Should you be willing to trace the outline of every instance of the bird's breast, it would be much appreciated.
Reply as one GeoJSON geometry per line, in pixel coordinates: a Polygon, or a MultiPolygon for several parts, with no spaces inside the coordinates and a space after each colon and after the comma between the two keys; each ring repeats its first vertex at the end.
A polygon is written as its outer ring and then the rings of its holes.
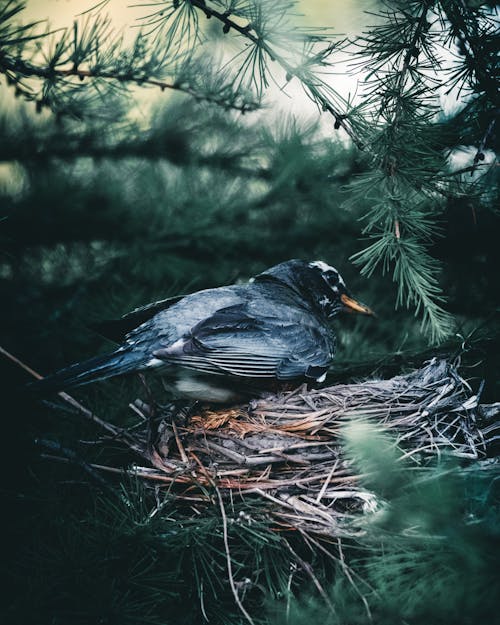
{"type": "Polygon", "coordinates": [[[240,401],[242,400],[245,394],[238,389],[221,376],[212,376],[208,378],[191,371],[187,370],[179,372],[177,376],[172,378],[164,379],[164,383],[167,388],[175,396],[204,402],[225,404],[240,401]]]}

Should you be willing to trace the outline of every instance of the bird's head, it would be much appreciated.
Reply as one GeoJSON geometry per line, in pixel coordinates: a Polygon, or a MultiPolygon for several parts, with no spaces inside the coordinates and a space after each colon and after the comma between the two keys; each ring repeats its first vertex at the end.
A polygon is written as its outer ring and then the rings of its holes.
{"type": "Polygon", "coordinates": [[[349,292],[341,275],[337,270],[324,262],[319,260],[310,262],[299,260],[291,260],[279,264],[260,274],[256,279],[273,279],[284,283],[291,287],[328,317],[332,317],[340,312],[355,312],[368,315],[375,315],[370,308],[354,299],[349,292]]]}

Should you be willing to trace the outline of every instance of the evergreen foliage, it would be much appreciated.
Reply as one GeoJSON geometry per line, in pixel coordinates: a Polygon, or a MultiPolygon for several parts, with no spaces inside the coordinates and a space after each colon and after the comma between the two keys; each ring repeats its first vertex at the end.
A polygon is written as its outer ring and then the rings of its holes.
{"type": "MultiPolygon", "coordinates": [[[[488,124],[478,150],[481,154],[495,121],[494,109],[498,104],[498,82],[492,78],[497,69],[491,54],[474,55],[475,61],[471,67],[471,51],[479,39],[499,43],[494,13],[483,8],[470,9],[464,2],[393,2],[380,16],[383,20],[365,35],[358,44],[363,61],[360,66],[368,73],[365,99],[361,108],[364,117],[371,119],[368,142],[373,165],[367,173],[355,182],[355,193],[373,199],[373,206],[364,218],[366,222],[364,231],[375,241],[354,257],[368,277],[380,263],[384,272],[393,267],[393,275],[398,285],[398,303],[414,306],[423,313],[423,324],[435,340],[441,340],[449,331],[451,319],[441,306],[443,299],[438,279],[440,266],[428,253],[429,242],[436,237],[442,196],[449,197],[464,192],[463,184],[456,185],[446,168],[446,148],[452,148],[435,120],[437,114],[435,93],[444,84],[451,85],[449,90],[467,91],[472,98],[468,105],[472,109],[480,104],[488,124]],[[450,67],[445,52],[458,43],[462,46],[464,57],[450,67]],[[483,77],[478,81],[477,72],[483,77]]],[[[473,163],[480,162],[477,154],[473,163]]]]}
{"type": "MultiPolygon", "coordinates": [[[[397,286],[397,302],[421,313],[423,326],[432,340],[443,340],[453,327],[453,320],[443,307],[444,299],[440,278],[442,265],[429,249],[439,233],[439,220],[445,202],[471,191],[463,174],[448,171],[447,156],[460,143],[476,144],[477,150],[470,172],[484,168],[485,149],[495,147],[498,86],[495,52],[498,43],[496,11],[488,6],[432,1],[393,2],[373,18],[379,22],[355,42],[359,59],[352,70],[366,75],[361,103],[349,102],[333,89],[327,76],[340,54],[353,56],[351,41],[333,39],[329,29],[304,27],[296,15],[295,1],[264,3],[257,0],[208,1],[186,0],[146,4],[141,29],[130,44],[113,32],[109,20],[102,16],[104,2],[79,18],[71,28],[53,32],[43,31],[38,24],[17,25],[24,6],[16,0],[7,0],[0,10],[0,70],[17,95],[35,103],[37,112],[47,107],[59,118],[86,119],[89,127],[73,129],[66,121],[63,136],[79,134],[78,143],[68,150],[67,142],[61,156],[77,158],[87,153],[93,156],[120,154],[145,155],[143,134],[158,145],[157,129],[130,128],[125,112],[133,85],[182,92],[199,100],[244,113],[257,108],[273,83],[286,91],[286,84],[296,80],[319,109],[335,117],[334,128],[342,128],[367,157],[366,171],[352,182],[350,202],[368,204],[362,215],[369,244],[353,257],[368,277],[379,267],[392,273],[397,286]],[[460,115],[467,122],[468,136],[462,132],[459,137],[448,137],[437,115],[437,97],[441,84],[449,85],[448,91],[466,95],[466,103],[460,115]],[[93,125],[99,118],[113,122],[111,146],[105,142],[93,125]],[[223,40],[218,30],[206,28],[206,17],[221,26],[223,40]]],[[[172,150],[162,144],[163,153],[182,160],[185,156],[179,130],[171,140],[172,150]]],[[[43,143],[56,147],[49,135],[43,143]]]]}
{"type": "MultiPolygon", "coordinates": [[[[26,20],[24,2],[0,0],[0,343],[44,373],[104,349],[103,340],[87,329],[91,322],[117,316],[148,301],[240,280],[290,257],[321,258],[338,266],[354,293],[376,310],[379,319],[369,323],[344,318],[337,328],[339,351],[333,373],[339,377],[393,374],[430,356],[427,341],[443,341],[441,351],[462,354],[472,378],[485,377],[487,399],[498,400],[498,271],[500,251],[498,244],[498,23],[495,3],[454,0],[389,1],[371,18],[375,25],[356,40],[334,37],[329,27],[311,28],[299,13],[308,6],[291,0],[161,0],[144,3],[138,27],[125,34],[116,33],[101,1],[62,30],[26,20]],[[315,119],[305,122],[272,112],[273,98],[294,97],[298,85],[315,105],[315,119]],[[339,63],[363,81],[362,97],[349,97],[332,87],[339,63]],[[439,105],[445,91],[461,101],[449,115],[439,105]],[[461,150],[470,152],[470,160],[455,168],[452,159],[461,150]],[[351,256],[361,269],[361,276],[348,261],[351,256]]],[[[159,506],[153,494],[122,478],[113,498],[77,464],[48,463],[32,445],[33,438],[54,441],[89,461],[127,466],[136,461],[107,439],[107,449],[93,444],[95,429],[81,424],[58,405],[35,406],[28,397],[15,395],[5,406],[6,475],[18,478],[6,487],[8,530],[5,618],[8,623],[203,623],[246,623],[228,584],[223,522],[217,506],[203,519],[168,496],[159,506]]],[[[490,622],[499,588],[492,560],[498,543],[498,480],[494,468],[485,465],[476,471],[445,463],[422,474],[387,453],[381,462],[380,448],[394,449],[386,439],[352,443],[351,454],[360,467],[379,467],[368,484],[389,502],[385,518],[371,524],[366,542],[342,544],[345,561],[304,540],[279,534],[253,509],[250,524],[237,504],[226,509],[233,573],[254,623],[349,622],[375,623],[490,622]],[[400,535],[417,518],[424,521],[425,537],[400,535]]],[[[143,392],[139,382],[118,380],[83,390],[88,407],[123,427],[133,426],[125,406],[143,392]]],[[[17,389],[27,380],[1,361],[4,386],[17,389]]]]}

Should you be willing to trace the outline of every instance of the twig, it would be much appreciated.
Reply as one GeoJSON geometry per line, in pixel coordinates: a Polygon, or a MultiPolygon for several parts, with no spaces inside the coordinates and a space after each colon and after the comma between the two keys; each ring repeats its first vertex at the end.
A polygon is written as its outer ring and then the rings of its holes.
{"type": "Polygon", "coordinates": [[[371,611],[367,600],[365,596],[357,586],[355,583],[351,573],[351,568],[346,564],[342,548],[341,538],[338,536],[337,542],[341,565],[344,573],[351,584],[355,591],[359,596],[364,604],[367,615],[370,621],[373,621],[371,611]]]}
{"type": "Polygon", "coordinates": [[[242,112],[252,111],[258,109],[258,104],[254,103],[235,104],[220,97],[201,93],[183,83],[162,81],[157,79],[135,76],[131,74],[98,70],[86,70],[75,67],[64,69],[58,69],[54,67],[40,67],[20,58],[14,58],[4,55],[0,61],[0,73],[10,72],[18,73],[28,77],[35,77],[48,80],[56,78],[64,78],[77,77],[81,80],[87,78],[109,80],[120,82],[133,82],[140,86],[144,84],[160,88],[162,92],[167,89],[185,93],[199,100],[203,100],[234,110],[242,112]]]}
{"type": "Polygon", "coordinates": [[[228,537],[227,526],[227,519],[223,502],[219,489],[215,486],[216,493],[218,498],[223,524],[223,536],[225,548],[228,573],[229,580],[232,592],[238,607],[250,625],[254,625],[254,621],[244,607],[238,595],[233,576],[232,569],[232,562],[230,554],[228,537]]]}
{"type": "Polygon", "coordinates": [[[333,475],[337,467],[338,463],[338,458],[337,458],[328,475],[322,486],[320,491],[317,496],[315,501],[319,504],[323,496],[324,495],[333,475]]]}
{"type": "Polygon", "coordinates": [[[205,0],[190,0],[190,4],[202,11],[208,17],[213,17],[224,24],[224,33],[229,32],[231,29],[237,32],[258,47],[265,51],[269,58],[277,62],[282,68],[288,76],[296,76],[311,94],[323,110],[331,114],[335,120],[335,127],[342,127],[359,149],[364,149],[364,143],[357,135],[350,124],[347,116],[333,105],[318,89],[314,84],[308,81],[301,75],[300,68],[293,67],[288,61],[279,54],[262,38],[253,33],[251,24],[242,26],[230,18],[229,13],[223,13],[209,6],[205,0]]]}
{"type": "Polygon", "coordinates": [[[474,176],[473,175],[481,160],[484,160],[484,154],[483,152],[487,142],[489,136],[493,131],[496,122],[496,118],[493,118],[487,128],[485,133],[481,141],[477,151],[475,155],[472,167],[471,166],[470,176],[474,176]]]}
{"type": "Polygon", "coordinates": [[[187,467],[189,464],[189,460],[187,456],[186,452],[179,436],[177,427],[174,421],[171,423],[173,431],[177,446],[183,462],[187,467]]]}
{"type": "Polygon", "coordinates": [[[284,543],[297,562],[301,567],[309,576],[313,582],[322,597],[330,610],[333,616],[336,617],[336,611],[327,594],[314,573],[312,566],[301,558],[294,550],[286,539],[282,539],[284,543]]]}
{"type": "Polygon", "coordinates": [[[67,460],[83,469],[90,477],[108,492],[121,501],[121,498],[118,494],[104,478],[95,471],[93,466],[85,461],[79,458],[74,451],[62,446],[60,443],[48,439],[36,438],[34,441],[36,445],[40,446],[63,455],[67,460]]]}
{"type": "Polygon", "coordinates": [[[4,355],[8,359],[29,373],[38,380],[43,379],[43,376],[31,368],[19,359],[6,350],[0,346],[0,353],[4,355]]]}
{"type": "MultiPolygon", "coordinates": [[[[96,423],[101,427],[111,433],[117,438],[122,438],[127,439],[127,445],[134,451],[143,455],[143,447],[134,443],[134,439],[124,430],[115,426],[108,422],[100,418],[91,411],[86,408],[66,392],[61,391],[57,394],[67,403],[77,409],[80,414],[86,418],[96,423]]],[[[43,376],[6,350],[0,346],[0,352],[8,359],[26,371],[35,378],[39,380],[43,379],[43,376]]]]}

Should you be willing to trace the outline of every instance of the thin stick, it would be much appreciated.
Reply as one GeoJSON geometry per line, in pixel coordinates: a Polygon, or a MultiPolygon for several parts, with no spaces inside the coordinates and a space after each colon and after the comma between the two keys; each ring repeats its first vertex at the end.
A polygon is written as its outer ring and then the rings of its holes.
{"type": "MultiPolygon", "coordinates": [[[[57,394],[67,403],[77,409],[80,414],[86,418],[96,423],[104,429],[111,433],[116,437],[123,437],[128,439],[127,443],[129,447],[138,453],[143,454],[142,448],[134,443],[132,438],[123,430],[100,418],[91,411],[86,408],[68,393],[62,391],[57,394]]],[[[36,379],[42,380],[44,377],[12,354],[0,346],[0,352],[8,359],[26,371],[36,379]]]]}
{"type": "Polygon", "coordinates": [[[346,564],[342,548],[341,538],[339,536],[337,539],[338,550],[340,558],[340,562],[345,575],[353,588],[358,595],[361,599],[364,605],[368,618],[371,622],[373,620],[371,610],[368,602],[365,596],[355,583],[351,574],[351,568],[346,564]]]}
{"type": "Polygon", "coordinates": [[[78,466],[84,470],[91,478],[107,491],[111,493],[115,497],[121,500],[121,498],[108,482],[100,475],[95,471],[92,465],[79,458],[74,451],[64,447],[58,442],[46,439],[35,439],[35,444],[50,450],[54,452],[55,451],[63,455],[69,462],[78,466]]]}
{"type": "Polygon", "coordinates": [[[232,592],[238,607],[250,625],[254,625],[254,621],[244,607],[238,595],[233,576],[232,569],[232,563],[229,549],[229,545],[227,529],[227,519],[223,502],[219,489],[215,487],[216,492],[218,499],[222,517],[223,525],[223,534],[229,580],[232,592]]]}
{"type": "Polygon", "coordinates": [[[259,106],[257,102],[248,102],[240,104],[225,100],[222,96],[199,93],[194,88],[179,82],[168,82],[151,78],[139,77],[124,73],[110,71],[83,69],[72,67],[64,69],[53,67],[40,67],[24,59],[17,59],[4,55],[2,66],[0,70],[3,74],[7,70],[24,74],[25,76],[51,80],[56,77],[65,78],[77,77],[81,80],[88,79],[100,79],[110,81],[135,83],[140,85],[144,84],[160,88],[161,92],[167,89],[182,92],[190,95],[196,99],[200,99],[217,104],[225,108],[243,112],[256,110],[259,106]]]}
{"type": "Polygon", "coordinates": [[[13,362],[29,373],[38,380],[43,379],[43,376],[31,368],[9,352],[0,346],[0,353],[4,355],[5,357],[13,362]]]}
{"type": "Polygon", "coordinates": [[[311,579],[333,615],[336,616],[336,612],[334,607],[329,598],[326,592],[317,578],[313,571],[312,566],[301,558],[293,549],[287,540],[283,539],[284,543],[302,569],[308,574],[311,579]]]}
{"type": "Polygon", "coordinates": [[[174,421],[172,421],[172,427],[177,446],[182,459],[182,460],[186,466],[189,465],[189,460],[183,445],[182,444],[178,431],[177,427],[174,421]]]}
{"type": "Polygon", "coordinates": [[[321,500],[323,496],[324,495],[333,475],[336,468],[337,468],[338,462],[338,458],[337,458],[328,476],[323,484],[323,485],[316,499],[316,503],[320,503],[321,500]]]}

